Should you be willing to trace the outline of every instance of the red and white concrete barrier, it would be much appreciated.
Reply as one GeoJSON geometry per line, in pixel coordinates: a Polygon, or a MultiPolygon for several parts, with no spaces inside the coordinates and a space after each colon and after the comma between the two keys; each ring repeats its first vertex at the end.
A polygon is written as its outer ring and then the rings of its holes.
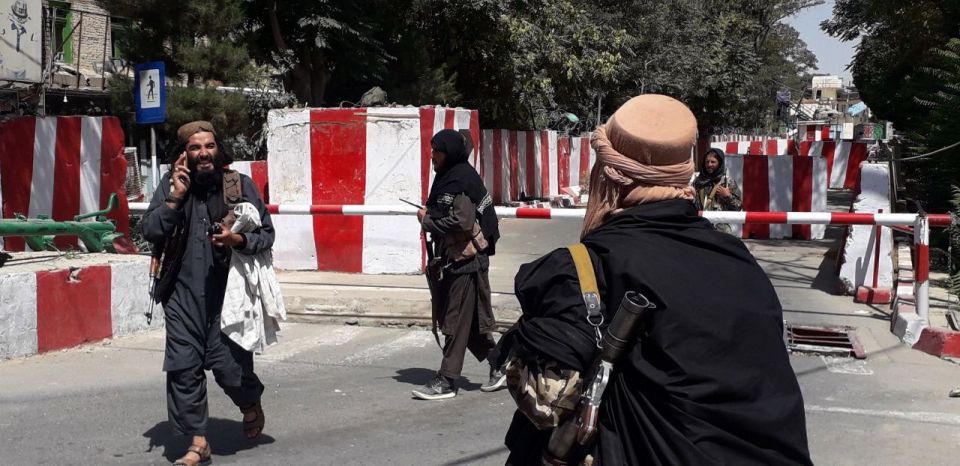
{"type": "MultiPolygon", "coordinates": [[[[821,212],[827,209],[827,164],[825,159],[818,157],[731,155],[726,158],[726,173],[740,186],[743,198],[743,209],[750,212],[779,211],[808,212],[821,212]]],[[[746,238],[768,239],[773,238],[822,239],[825,232],[825,226],[799,224],[794,226],[776,224],[772,225],[750,223],[741,227],[735,224],[733,233],[746,238]]]]}
{"type": "MultiPolygon", "coordinates": [[[[865,225],[849,226],[841,251],[842,263],[839,270],[839,278],[847,293],[855,296],[858,302],[885,304],[891,302],[893,291],[893,263],[892,258],[893,238],[892,229],[865,225]]],[[[860,172],[859,192],[851,208],[852,212],[887,212],[891,211],[889,170],[886,165],[863,163],[860,172]]]]}
{"type": "MultiPolygon", "coordinates": [[[[129,217],[125,190],[126,160],[123,152],[124,136],[118,117],[24,117],[0,124],[0,201],[2,218],[11,218],[18,213],[34,218],[44,215],[58,221],[71,220],[77,215],[98,211],[105,206],[111,193],[117,193],[119,204],[109,216],[116,222],[118,231],[129,234],[129,217]]],[[[0,238],[0,247],[10,251],[22,251],[26,248],[23,238],[0,238]]],[[[62,249],[83,247],[75,237],[58,237],[54,242],[62,249]]]]}
{"type": "Polygon", "coordinates": [[[847,141],[805,141],[800,144],[800,156],[822,157],[826,159],[829,183],[829,189],[852,189],[856,190],[859,179],[859,168],[861,163],[867,160],[868,152],[866,143],[847,141]]]}
{"type": "Polygon", "coordinates": [[[269,203],[269,187],[268,168],[267,161],[238,161],[230,165],[230,168],[242,174],[249,176],[252,180],[264,202],[269,203]]]}
{"type": "MultiPolygon", "coordinates": [[[[50,266],[23,265],[10,261],[0,272],[0,359],[25,356],[72,347],[87,342],[91,342],[153,328],[162,327],[163,310],[157,305],[151,320],[145,315],[151,308],[148,293],[148,277],[149,259],[141,256],[121,256],[97,254],[84,257],[82,261],[58,259],[50,266]]],[[[38,263],[51,264],[49,258],[38,263]]]]}
{"type": "Polygon", "coordinates": [[[796,143],[793,139],[775,138],[770,138],[766,139],[725,141],[715,141],[710,143],[710,147],[722,150],[727,154],[752,155],[797,155],[796,143]]]}
{"type": "Polygon", "coordinates": [[[589,177],[589,171],[597,157],[590,144],[589,134],[578,137],[560,135],[555,131],[520,131],[492,129],[481,131],[479,171],[495,203],[500,204],[510,201],[519,201],[521,196],[545,198],[559,195],[561,188],[580,185],[581,181],[589,177]]]}
{"type": "MultiPolygon", "coordinates": [[[[286,204],[394,204],[401,198],[424,203],[434,175],[430,161],[430,138],[441,129],[468,129],[474,141],[481,141],[478,114],[473,110],[433,107],[407,108],[359,108],[274,110],[268,115],[269,193],[271,202],[286,204]]],[[[414,273],[421,270],[423,258],[419,226],[415,220],[389,217],[346,218],[333,222],[321,218],[281,216],[276,219],[277,235],[274,264],[281,269],[324,270],[361,273],[414,273]]],[[[470,162],[482,169],[479,159],[479,144],[476,143],[470,162]]]]}

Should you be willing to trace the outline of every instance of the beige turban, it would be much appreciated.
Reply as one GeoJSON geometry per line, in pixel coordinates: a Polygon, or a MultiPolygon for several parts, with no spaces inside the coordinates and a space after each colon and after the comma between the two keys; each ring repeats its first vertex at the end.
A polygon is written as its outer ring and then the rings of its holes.
{"type": "Polygon", "coordinates": [[[198,120],[184,124],[178,129],[177,134],[179,141],[184,144],[188,142],[191,136],[199,132],[208,132],[213,133],[216,137],[216,132],[212,124],[207,121],[198,120]]]}
{"type": "Polygon", "coordinates": [[[689,185],[694,169],[693,153],[697,136],[697,122],[689,108],[679,101],[668,96],[649,94],[632,98],[618,109],[605,125],[598,127],[593,136],[592,144],[597,153],[597,159],[591,173],[588,206],[585,217],[582,236],[601,225],[612,214],[634,205],[670,199],[693,199],[694,191],[689,185]]]}

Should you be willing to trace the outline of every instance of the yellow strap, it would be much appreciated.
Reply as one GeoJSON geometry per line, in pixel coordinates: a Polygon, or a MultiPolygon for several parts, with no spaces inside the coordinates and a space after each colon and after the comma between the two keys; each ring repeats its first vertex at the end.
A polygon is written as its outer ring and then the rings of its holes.
{"type": "Polygon", "coordinates": [[[587,249],[583,243],[578,243],[567,246],[571,254],[576,268],[582,294],[595,293],[599,298],[599,292],[594,268],[587,249]]]}

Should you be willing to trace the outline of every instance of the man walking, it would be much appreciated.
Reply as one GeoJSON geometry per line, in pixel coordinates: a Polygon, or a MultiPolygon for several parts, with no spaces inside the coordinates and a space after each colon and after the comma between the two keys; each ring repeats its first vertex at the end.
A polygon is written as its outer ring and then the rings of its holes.
{"type": "Polygon", "coordinates": [[[209,122],[197,121],[183,125],[178,131],[178,138],[184,149],[170,172],[163,177],[142,220],[143,235],[163,257],[154,291],[154,299],[163,304],[166,322],[166,345],[163,369],[167,374],[167,404],[169,421],[175,433],[192,436],[192,445],[176,465],[192,466],[209,461],[212,449],[206,439],[208,415],[205,369],[212,371],[216,382],[243,413],[243,434],[249,439],[259,437],[264,425],[264,416],[260,401],[264,388],[254,371],[252,353],[245,351],[221,332],[220,316],[227,280],[231,254],[255,254],[272,248],[274,233],[271,217],[250,178],[225,169],[232,162],[209,122]],[[220,225],[223,220],[232,218],[232,205],[241,201],[255,205],[260,214],[262,227],[243,235],[231,232],[228,225],[220,225]]]}

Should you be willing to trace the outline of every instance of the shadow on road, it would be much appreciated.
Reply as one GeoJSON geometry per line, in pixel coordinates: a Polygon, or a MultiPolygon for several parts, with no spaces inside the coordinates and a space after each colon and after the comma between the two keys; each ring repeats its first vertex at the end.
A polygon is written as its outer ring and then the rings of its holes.
{"type": "MultiPolygon", "coordinates": [[[[254,440],[247,440],[242,433],[242,422],[235,420],[229,420],[211,417],[208,422],[208,432],[207,439],[211,447],[214,456],[231,456],[241,451],[255,448],[262,444],[269,444],[276,442],[274,438],[265,434],[254,440]]],[[[181,457],[189,446],[192,437],[175,435],[172,431],[169,422],[165,421],[156,424],[142,435],[150,440],[147,452],[153,451],[154,447],[163,447],[163,456],[169,461],[172,462],[181,457]]],[[[270,425],[268,421],[265,427],[269,429],[270,425]]]]}
{"type": "MultiPolygon", "coordinates": [[[[437,371],[435,370],[423,368],[408,368],[396,370],[397,375],[391,377],[398,382],[420,387],[427,383],[433,378],[437,371]]],[[[482,384],[469,382],[465,378],[461,378],[457,383],[457,387],[462,390],[469,391],[479,390],[482,384]]]]}

